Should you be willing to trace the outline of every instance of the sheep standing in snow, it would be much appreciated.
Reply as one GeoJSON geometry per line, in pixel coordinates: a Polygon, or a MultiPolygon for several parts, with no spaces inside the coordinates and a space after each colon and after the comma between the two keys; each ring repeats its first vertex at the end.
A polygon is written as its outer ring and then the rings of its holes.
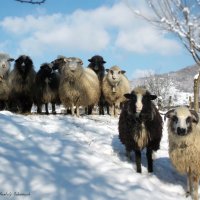
{"type": "Polygon", "coordinates": [[[187,195],[192,195],[192,199],[197,200],[198,198],[198,190],[200,175],[200,127],[198,114],[194,110],[190,110],[186,107],[181,106],[175,109],[168,111],[165,116],[168,118],[168,130],[169,152],[169,156],[172,163],[178,172],[183,174],[187,174],[187,195]]]}
{"type": "Polygon", "coordinates": [[[151,101],[157,98],[157,95],[152,95],[149,91],[142,87],[137,87],[130,93],[124,95],[128,100],[125,102],[120,115],[119,120],[118,128],[119,132],[119,138],[121,142],[125,145],[127,155],[130,160],[130,155],[131,151],[135,151],[135,157],[137,170],[138,174],[142,172],[141,165],[141,151],[145,148],[147,149],[146,152],[148,167],[148,172],[153,172],[153,162],[152,155],[153,151],[157,151],[159,149],[162,136],[162,128],[163,126],[162,119],[156,107],[151,101]]]}
{"type": "Polygon", "coordinates": [[[98,102],[100,94],[100,87],[98,78],[94,71],[89,68],[83,68],[83,63],[81,59],[73,57],[68,58],[62,57],[61,57],[52,62],[54,65],[54,70],[57,66],[61,75],[60,80],[59,91],[59,95],[62,103],[66,108],[70,107],[71,109],[72,115],[74,115],[74,105],[76,108],[76,115],[78,116],[80,115],[79,111],[79,107],[82,106],[86,107],[90,105],[94,105],[98,102]]]}
{"type": "Polygon", "coordinates": [[[55,106],[56,102],[58,104],[60,103],[58,91],[60,79],[60,75],[52,69],[53,65],[50,63],[45,63],[41,65],[39,70],[36,75],[35,82],[34,96],[34,101],[37,106],[37,113],[41,113],[42,111],[42,105],[45,104],[45,108],[46,114],[49,114],[48,107],[48,103],[51,103],[52,107],[52,113],[55,114],[56,114],[55,106]]]}
{"type": "Polygon", "coordinates": [[[8,81],[8,77],[10,70],[10,62],[14,61],[14,59],[9,56],[10,55],[4,53],[0,53],[0,110],[2,110],[6,108],[7,106],[9,95],[9,91],[8,81]]]}
{"type": "MultiPolygon", "coordinates": [[[[107,113],[109,114],[109,109],[108,104],[105,100],[105,97],[103,96],[102,87],[102,82],[105,75],[105,70],[104,63],[105,65],[106,61],[104,61],[103,57],[98,55],[96,55],[91,58],[87,60],[91,63],[89,63],[88,68],[92,69],[97,75],[100,82],[101,92],[100,98],[98,103],[99,109],[99,115],[104,115],[104,107],[108,108],[107,109],[107,113]]],[[[91,111],[91,109],[89,112],[90,115],[91,111]]]]}
{"type": "Polygon", "coordinates": [[[110,107],[111,116],[116,116],[118,115],[118,111],[120,107],[120,103],[121,103],[126,100],[124,96],[125,93],[129,93],[130,91],[130,84],[128,80],[124,74],[125,74],[125,71],[121,70],[118,66],[114,66],[109,69],[106,69],[107,73],[104,78],[103,80],[102,87],[103,94],[105,98],[105,100],[109,103],[110,107]]]}
{"type": "Polygon", "coordinates": [[[14,112],[25,113],[30,112],[33,102],[33,92],[35,77],[36,73],[34,69],[32,59],[28,56],[24,55],[20,55],[15,61],[14,68],[11,72],[9,76],[10,97],[9,98],[10,103],[9,104],[9,109],[14,112]]]}

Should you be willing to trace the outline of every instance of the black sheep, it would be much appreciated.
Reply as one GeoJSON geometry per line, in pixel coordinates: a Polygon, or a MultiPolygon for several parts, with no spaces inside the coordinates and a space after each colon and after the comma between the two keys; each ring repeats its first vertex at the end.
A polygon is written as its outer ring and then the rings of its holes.
{"type": "Polygon", "coordinates": [[[11,72],[9,76],[10,97],[9,98],[9,110],[13,111],[14,112],[24,113],[31,112],[31,110],[33,102],[33,90],[36,72],[35,72],[32,59],[29,56],[25,55],[20,55],[15,61],[14,68],[11,72]]]}
{"type": "Polygon", "coordinates": [[[151,101],[158,97],[155,95],[151,95],[149,91],[142,87],[137,87],[129,94],[124,95],[127,99],[123,106],[119,119],[119,124],[118,128],[119,132],[119,138],[124,145],[126,149],[127,155],[130,159],[130,152],[133,151],[135,152],[135,156],[137,171],[139,173],[141,173],[141,150],[146,149],[146,153],[148,165],[148,172],[153,172],[153,162],[152,155],[153,151],[157,151],[159,149],[162,136],[162,130],[163,124],[162,119],[156,107],[151,101]]]}
{"type": "MultiPolygon", "coordinates": [[[[105,61],[104,61],[103,57],[98,55],[96,55],[91,58],[87,60],[91,63],[89,63],[88,68],[91,68],[97,75],[100,82],[100,86],[102,86],[102,81],[104,77],[105,73],[105,69],[104,64],[107,62],[105,61]]],[[[99,113],[100,115],[104,115],[104,107],[108,108],[107,109],[107,113],[109,114],[109,107],[107,102],[106,102],[102,92],[102,89],[101,92],[100,98],[98,103],[99,109],[99,113]]],[[[91,109],[93,108],[89,107],[89,114],[91,114],[91,109]]]]}
{"type": "Polygon", "coordinates": [[[37,113],[41,113],[42,111],[42,105],[45,104],[45,110],[46,114],[49,114],[48,107],[48,103],[51,103],[52,105],[52,113],[56,115],[55,104],[60,104],[60,101],[58,91],[60,79],[60,75],[52,69],[53,64],[49,63],[45,63],[43,64],[42,64],[39,70],[36,75],[35,86],[34,95],[35,93],[34,101],[37,106],[37,113]]]}

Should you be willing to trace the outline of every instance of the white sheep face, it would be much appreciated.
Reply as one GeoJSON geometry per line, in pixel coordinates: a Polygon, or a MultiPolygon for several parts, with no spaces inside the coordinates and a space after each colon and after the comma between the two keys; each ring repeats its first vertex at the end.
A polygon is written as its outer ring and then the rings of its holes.
{"type": "Polygon", "coordinates": [[[67,60],[67,66],[71,69],[69,70],[74,71],[79,67],[81,67],[83,63],[81,59],[73,57],[69,57],[71,58],[67,58],[66,62],[67,60]]]}
{"type": "Polygon", "coordinates": [[[114,85],[118,84],[121,80],[122,74],[123,74],[126,72],[122,70],[118,67],[114,66],[115,67],[112,67],[108,70],[109,69],[105,70],[109,73],[107,74],[109,82],[113,85],[114,85]]]}
{"type": "Polygon", "coordinates": [[[7,60],[9,59],[1,59],[0,62],[0,76],[3,78],[5,74],[9,71],[10,67],[10,61],[7,60]]]}
{"type": "Polygon", "coordinates": [[[174,134],[176,134],[180,136],[184,136],[190,133],[191,133],[192,129],[192,123],[198,123],[198,116],[196,112],[194,111],[191,112],[187,107],[178,107],[177,109],[169,111],[166,115],[166,117],[168,117],[170,121],[169,122],[170,126],[169,126],[171,130],[174,134]]]}

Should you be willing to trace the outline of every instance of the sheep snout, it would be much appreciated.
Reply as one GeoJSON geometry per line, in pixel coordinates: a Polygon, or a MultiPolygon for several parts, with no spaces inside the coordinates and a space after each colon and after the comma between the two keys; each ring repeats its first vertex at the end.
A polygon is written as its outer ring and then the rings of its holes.
{"type": "Polygon", "coordinates": [[[142,95],[137,95],[136,108],[136,113],[140,113],[141,112],[143,107],[142,100],[142,95]]]}
{"type": "Polygon", "coordinates": [[[181,136],[187,135],[185,134],[187,133],[185,128],[182,128],[178,127],[177,130],[177,134],[181,136]]]}

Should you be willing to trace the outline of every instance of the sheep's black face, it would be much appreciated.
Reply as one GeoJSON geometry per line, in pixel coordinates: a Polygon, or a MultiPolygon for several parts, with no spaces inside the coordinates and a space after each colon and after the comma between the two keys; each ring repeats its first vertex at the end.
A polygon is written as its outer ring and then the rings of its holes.
{"type": "Polygon", "coordinates": [[[171,130],[174,134],[176,134],[180,136],[184,136],[190,133],[191,133],[192,129],[192,123],[196,123],[197,124],[199,120],[198,114],[194,111],[190,111],[188,108],[184,107],[179,107],[179,108],[168,111],[165,116],[170,119],[169,124],[169,126],[171,130]]]}
{"type": "Polygon", "coordinates": [[[151,112],[151,100],[153,100],[157,98],[157,96],[155,95],[151,95],[151,94],[147,92],[145,94],[139,93],[135,93],[134,91],[130,94],[125,94],[124,96],[131,102],[130,105],[131,112],[138,114],[143,113],[147,113],[151,112]]]}
{"type": "Polygon", "coordinates": [[[45,77],[43,78],[47,77],[50,77],[53,70],[51,64],[48,64],[47,63],[43,64],[40,68],[40,70],[41,74],[45,77]]]}
{"type": "Polygon", "coordinates": [[[31,68],[33,67],[33,63],[31,59],[29,59],[31,58],[25,55],[23,55],[21,56],[16,60],[15,61],[15,66],[18,70],[20,73],[24,75],[28,73],[31,68]]]}
{"type": "Polygon", "coordinates": [[[105,61],[104,61],[103,57],[97,55],[95,56],[94,56],[90,59],[87,60],[90,62],[90,67],[97,73],[100,71],[104,70],[104,66],[103,65],[107,62],[105,61]]]}

